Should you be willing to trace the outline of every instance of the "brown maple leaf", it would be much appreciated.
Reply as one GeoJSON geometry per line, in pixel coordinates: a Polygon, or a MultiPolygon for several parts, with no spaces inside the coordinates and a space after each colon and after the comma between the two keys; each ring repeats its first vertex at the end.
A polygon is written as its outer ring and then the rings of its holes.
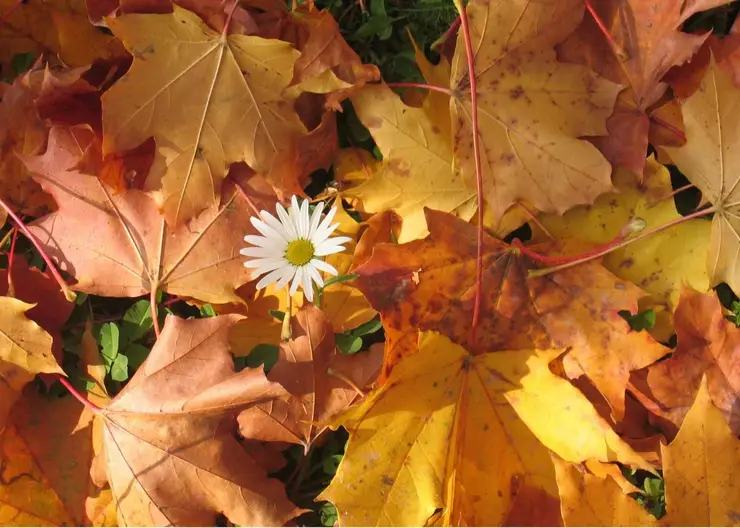
{"type": "Polygon", "coordinates": [[[740,411],[737,406],[740,401],[740,329],[724,317],[722,307],[714,291],[704,294],[685,288],[674,316],[677,339],[677,344],[672,356],[666,360],[634,374],[632,378],[633,391],[646,408],[656,415],[667,420],[676,427],[670,433],[677,432],[694,401],[700,386],[702,378],[706,373],[710,396],[717,407],[722,411],[734,434],[740,434],[740,411]]]}
{"type": "MultiPolygon", "coordinates": [[[[187,296],[214,303],[243,302],[234,290],[251,279],[239,253],[245,235],[253,230],[249,220],[251,213],[243,202],[235,201],[235,191],[229,190],[231,196],[222,206],[212,206],[190,222],[174,228],[166,224],[153,200],[144,192],[132,189],[117,195],[96,177],[83,174],[72,168],[76,158],[60,144],[61,132],[52,132],[48,150],[44,155],[25,161],[35,178],[56,200],[60,210],[35,222],[30,228],[63,270],[76,278],[75,289],[98,295],[135,297],[159,289],[175,295],[187,296]]],[[[271,210],[275,205],[268,183],[256,176],[248,180],[246,191],[260,207],[271,210]]]]}
{"type": "MultiPolygon", "coordinates": [[[[624,415],[624,394],[630,371],[649,365],[668,352],[645,332],[632,332],[618,311],[637,312],[637,302],[645,293],[630,283],[620,280],[598,264],[591,262],[547,276],[527,279],[527,271],[532,265],[510,246],[487,235],[483,239],[483,272],[481,316],[475,344],[469,343],[476,284],[477,228],[449,214],[426,209],[426,215],[430,234],[426,239],[405,244],[381,244],[375,247],[372,257],[356,270],[358,287],[381,315],[384,326],[405,354],[419,329],[439,331],[476,354],[499,350],[542,349],[551,346],[575,348],[565,358],[572,378],[586,373],[607,399],[617,419],[624,415]]],[[[385,373],[398,361],[400,355],[386,345],[385,373]]]]}
{"type": "Polygon", "coordinates": [[[3,92],[0,104],[0,196],[20,213],[36,216],[54,209],[54,201],[40,189],[39,185],[30,178],[28,171],[17,155],[36,155],[42,153],[47,141],[48,130],[37,114],[34,104],[35,94],[28,83],[29,76],[18,77],[13,84],[3,92]]]}
{"type": "Polygon", "coordinates": [[[349,407],[359,396],[358,389],[366,386],[374,380],[380,370],[382,355],[378,349],[350,356],[337,355],[332,327],[325,313],[314,305],[306,304],[291,320],[293,338],[287,343],[281,344],[278,361],[268,374],[268,379],[284,386],[291,396],[286,400],[278,399],[252,407],[239,415],[240,432],[246,437],[269,441],[278,441],[302,444],[307,451],[314,441],[326,428],[331,419],[349,407]]]}
{"type": "MultiPolygon", "coordinates": [[[[265,471],[243,450],[236,436],[238,413],[254,405],[286,396],[281,386],[267,380],[262,370],[248,369],[236,373],[228,347],[228,331],[240,317],[229,315],[203,319],[186,320],[168,316],[162,333],[147,359],[128,384],[101,413],[104,420],[104,454],[105,472],[117,505],[119,524],[124,525],[215,525],[217,514],[222,513],[236,525],[282,525],[301,512],[287,500],[283,486],[279,481],[267,478],[265,471]]],[[[98,477],[101,467],[94,468],[98,477]]]]}
{"type": "Polygon", "coordinates": [[[611,163],[621,165],[639,174],[643,173],[650,121],[648,115],[651,106],[658,102],[668,86],[662,79],[672,67],[683,64],[695,54],[708,35],[694,35],[680,32],[681,23],[703,5],[695,1],[691,7],[683,0],[652,1],[636,0],[592,0],[591,4],[596,14],[610,33],[614,45],[609,43],[591,14],[586,14],[578,28],[557,48],[560,60],[585,64],[607,79],[628,85],[620,95],[614,112],[607,122],[609,136],[593,140],[611,163]]]}

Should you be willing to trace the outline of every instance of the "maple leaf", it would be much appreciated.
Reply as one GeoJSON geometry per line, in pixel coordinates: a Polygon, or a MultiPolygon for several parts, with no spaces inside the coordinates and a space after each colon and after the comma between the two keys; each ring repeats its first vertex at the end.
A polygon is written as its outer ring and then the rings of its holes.
{"type": "Polygon", "coordinates": [[[29,77],[19,77],[3,94],[0,103],[0,183],[0,197],[23,214],[36,215],[45,213],[54,208],[54,201],[42,191],[30,177],[26,168],[17,155],[36,155],[43,151],[48,133],[48,129],[37,115],[34,105],[34,93],[26,82],[29,77]]]}
{"type": "Polygon", "coordinates": [[[721,304],[714,293],[703,294],[685,288],[674,316],[677,338],[677,344],[672,357],[635,374],[632,380],[633,388],[636,395],[649,411],[668,420],[678,428],[695,399],[702,377],[706,375],[709,393],[714,403],[723,413],[733,432],[740,433],[740,412],[737,407],[740,396],[740,356],[737,352],[740,346],[740,330],[731,322],[725,319],[721,304]]]}
{"type": "Polygon", "coordinates": [[[389,380],[342,420],[350,434],[349,444],[336,476],[319,498],[336,504],[342,525],[424,525],[437,508],[443,508],[444,525],[498,525],[509,520],[521,526],[535,522],[551,525],[560,524],[555,476],[548,448],[573,462],[591,458],[604,461],[617,458],[648,469],[648,465],[608,427],[585,397],[567,381],[552,374],[547,365],[560,351],[497,351],[473,356],[438,333],[423,333],[419,341],[419,353],[404,359],[392,373],[389,380]],[[570,426],[580,434],[570,434],[570,426]]]}
{"type": "Polygon", "coordinates": [[[257,172],[267,173],[276,154],[289,138],[307,132],[293,107],[293,100],[283,98],[282,92],[290,82],[298,52],[285,42],[244,35],[221,35],[212,30],[194,14],[174,5],[172,14],[133,14],[110,19],[109,26],[135,57],[131,69],[103,95],[103,153],[132,149],[152,135],[158,145],[155,161],[146,183],[146,189],[155,191],[156,200],[170,224],[179,225],[220,200],[221,184],[231,163],[244,161],[257,172]]]}
{"type": "Polygon", "coordinates": [[[342,37],[338,23],[329,11],[314,11],[308,16],[295,17],[296,22],[306,27],[309,32],[308,40],[300,47],[301,55],[295,63],[291,85],[301,85],[305,90],[317,93],[336,92],[331,94],[326,105],[341,111],[340,101],[369,82],[380,80],[380,72],[376,65],[363,65],[358,55],[342,37]]]}
{"type": "Polygon", "coordinates": [[[244,451],[235,436],[237,414],[253,405],[283,396],[284,389],[266,379],[262,370],[246,370],[236,373],[228,349],[228,332],[239,316],[229,315],[203,319],[185,320],[168,315],[162,333],[147,359],[127,385],[101,413],[104,423],[104,457],[107,479],[111,487],[121,525],[213,525],[219,512],[237,525],[282,525],[300,512],[287,499],[281,483],[267,478],[265,472],[244,451]]]}
{"type": "MultiPolygon", "coordinates": [[[[366,212],[377,212],[392,209],[404,219],[398,242],[404,242],[425,236],[427,232],[424,223],[424,207],[429,207],[450,213],[474,196],[474,192],[466,187],[461,176],[452,166],[452,149],[449,120],[443,124],[432,121],[432,107],[429,103],[423,108],[408,107],[385,85],[369,85],[350,97],[361,121],[369,130],[383,155],[383,164],[371,178],[357,187],[344,192],[345,195],[359,198],[366,212]]],[[[468,220],[475,211],[470,211],[464,219],[468,220]]]]}
{"type": "Polygon", "coordinates": [[[724,526],[737,524],[737,506],[740,502],[740,488],[733,476],[735,469],[740,462],[740,443],[730,430],[721,413],[712,403],[706,379],[703,377],[694,403],[689,411],[677,436],[669,445],[661,448],[665,481],[666,515],[662,522],[669,526],[724,526]]]}
{"type": "Polygon", "coordinates": [[[22,389],[37,373],[65,374],[52,355],[52,337],[25,315],[34,306],[10,297],[0,297],[0,397],[0,432],[4,427],[7,416],[22,389]]]}
{"type": "Polygon", "coordinates": [[[315,440],[325,429],[330,420],[350,406],[358,396],[357,390],[341,378],[349,378],[356,387],[363,387],[371,383],[380,370],[382,355],[370,352],[350,356],[354,375],[350,377],[345,371],[348,365],[341,365],[342,356],[337,354],[332,327],[326,315],[314,305],[307,305],[291,318],[292,338],[288,343],[281,343],[278,361],[268,374],[268,379],[284,386],[292,396],[286,400],[278,399],[252,407],[239,415],[240,431],[245,437],[270,441],[284,441],[303,445],[307,451],[315,440]],[[336,370],[339,377],[333,375],[336,370]]]}
{"type": "Polygon", "coordinates": [[[459,32],[455,54],[452,62],[451,87],[457,94],[452,107],[455,164],[461,169],[470,187],[475,188],[475,173],[471,141],[475,133],[480,133],[483,184],[486,198],[498,219],[515,202],[525,200],[541,211],[561,213],[575,205],[592,202],[598,195],[611,190],[609,164],[593,146],[577,137],[606,134],[605,120],[612,112],[619,87],[611,82],[597,77],[582,65],[557,63],[553,46],[565,38],[579,22],[583,11],[582,0],[535,2],[528,1],[472,0],[466,7],[475,59],[474,63],[479,105],[479,132],[472,131],[470,100],[470,83],[463,32],[459,32]]]}
{"type": "Polygon", "coordinates": [[[659,4],[637,0],[594,0],[592,7],[612,39],[613,45],[607,40],[591,14],[587,15],[569,38],[559,46],[559,56],[563,60],[585,64],[606,78],[628,85],[621,94],[615,111],[608,121],[609,137],[595,139],[595,143],[612,163],[621,165],[641,175],[648,141],[649,109],[662,97],[668,85],[661,80],[669,70],[688,61],[700,47],[709,34],[693,35],[679,31],[682,22],[703,6],[696,5],[690,6],[682,0],[670,0],[659,4]]]}
{"type": "Polygon", "coordinates": [[[715,212],[712,222],[709,251],[707,262],[711,286],[725,281],[735,292],[740,292],[739,254],[740,249],[740,190],[737,184],[740,179],[740,155],[732,147],[740,138],[740,125],[734,108],[740,91],[733,83],[730,74],[718,65],[713,58],[698,90],[682,103],[687,139],[686,145],[680,148],[664,147],[683,174],[702,191],[703,197],[713,204],[715,212]]]}
{"type": "Polygon", "coordinates": [[[96,447],[100,442],[102,430],[92,412],[70,397],[60,398],[40,395],[35,387],[28,387],[12,411],[8,427],[0,434],[0,467],[0,512],[5,526],[116,526],[115,512],[111,509],[111,491],[98,489],[90,479],[90,469],[96,447]]]}
{"type": "Polygon", "coordinates": [[[35,322],[53,338],[52,351],[53,356],[60,362],[63,354],[61,329],[71,314],[74,306],[65,296],[58,284],[47,272],[43,273],[38,269],[29,267],[24,258],[14,258],[8,270],[0,270],[0,295],[14,297],[29,304],[35,305],[26,312],[26,317],[35,322]]]}
{"type": "MultiPolygon", "coordinates": [[[[624,393],[630,371],[645,367],[668,352],[645,332],[632,332],[618,311],[636,312],[638,299],[645,294],[632,284],[619,280],[598,264],[588,263],[543,277],[527,279],[528,264],[509,245],[485,235],[483,241],[482,316],[478,326],[476,341],[469,349],[475,354],[497,350],[556,347],[575,347],[564,359],[570,376],[576,377],[586,372],[611,405],[617,419],[624,414],[624,393]]],[[[408,342],[418,329],[440,331],[459,344],[468,345],[475,292],[477,252],[477,231],[475,227],[449,214],[425,210],[430,237],[403,245],[383,244],[376,246],[371,259],[356,269],[358,287],[381,315],[386,330],[395,333],[392,343],[400,341],[400,353],[408,352],[408,342]]],[[[398,361],[398,353],[387,345],[386,370],[398,361]]]]}
{"type": "MultiPolygon", "coordinates": [[[[649,298],[641,299],[640,308],[654,307],[658,316],[659,339],[667,341],[673,333],[672,314],[678,304],[682,288],[686,285],[701,291],[709,290],[709,279],[706,268],[710,223],[702,219],[688,221],[612,252],[602,260],[604,267],[619,277],[635,284],[650,294],[649,298]]],[[[673,200],[664,199],[672,192],[670,176],[667,169],[650,157],[646,163],[644,176],[641,183],[638,176],[622,169],[616,171],[612,179],[620,192],[602,195],[590,206],[579,206],[561,216],[543,215],[538,219],[551,235],[561,238],[574,238],[602,245],[616,239],[622,229],[634,218],[640,218],[646,222],[646,228],[653,228],[681,218],[673,200]]],[[[537,234],[535,240],[543,240],[544,236],[537,234]]]]}
{"type": "Polygon", "coordinates": [[[585,469],[565,462],[553,456],[554,464],[561,503],[561,511],[565,526],[659,526],[657,520],[648,513],[636,500],[625,493],[612,476],[589,474],[585,469]]]}
{"type": "Polygon", "coordinates": [[[18,5],[15,0],[0,0],[0,12],[9,16],[3,16],[3,23],[0,29],[0,64],[7,65],[15,55],[22,53],[40,53],[44,52],[59,56],[67,65],[74,66],[89,65],[95,58],[107,58],[119,52],[120,46],[113,37],[99,31],[89,22],[84,0],[27,0],[18,5]]]}
{"type": "MultiPolygon", "coordinates": [[[[67,167],[73,156],[60,145],[57,134],[53,129],[46,154],[26,162],[34,177],[56,200],[60,210],[35,222],[30,228],[58,263],[77,280],[76,289],[97,295],[135,297],[159,289],[175,295],[187,296],[214,303],[243,302],[234,290],[251,279],[238,250],[243,246],[243,236],[254,231],[249,222],[250,213],[242,203],[234,203],[234,195],[220,207],[214,205],[187,224],[171,228],[160,216],[155,203],[146,193],[133,189],[117,195],[98,179],[67,167]]],[[[275,206],[269,187],[263,179],[256,177],[249,180],[247,191],[263,209],[271,209],[275,206]]]]}

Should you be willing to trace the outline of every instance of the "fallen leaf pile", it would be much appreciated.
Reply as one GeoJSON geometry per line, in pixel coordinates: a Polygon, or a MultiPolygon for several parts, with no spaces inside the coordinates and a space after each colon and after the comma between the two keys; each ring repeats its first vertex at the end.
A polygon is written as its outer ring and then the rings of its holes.
{"type": "Polygon", "coordinates": [[[332,525],[708,526],[740,524],[740,303],[740,19],[721,37],[700,25],[716,12],[738,14],[729,0],[470,0],[435,54],[409,37],[420,82],[392,83],[354,46],[343,17],[390,21],[384,0],[353,3],[337,18],[337,2],[265,0],[0,0],[0,317],[0,524],[9,526],[332,525]],[[270,286],[259,290],[241,252],[255,216],[296,196],[336,207],[337,234],[349,237],[345,252],[325,258],[340,274],[318,290],[313,303],[270,286]]]}

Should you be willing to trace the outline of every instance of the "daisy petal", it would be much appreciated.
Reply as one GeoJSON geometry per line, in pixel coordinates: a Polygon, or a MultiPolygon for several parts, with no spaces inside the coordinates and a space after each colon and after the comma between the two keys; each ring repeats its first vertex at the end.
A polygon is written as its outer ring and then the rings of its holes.
{"type": "Polygon", "coordinates": [[[309,200],[303,200],[299,211],[301,234],[301,238],[307,239],[309,234],[309,226],[310,222],[309,209],[309,200]]]}
{"type": "Polygon", "coordinates": [[[300,276],[301,278],[300,268],[296,268],[295,274],[292,281],[290,288],[289,293],[291,296],[295,294],[299,285],[300,285],[300,276]]]}
{"type": "Polygon", "coordinates": [[[243,239],[247,242],[252,245],[266,248],[270,248],[280,252],[286,251],[287,243],[284,239],[277,239],[273,237],[269,238],[256,235],[248,235],[243,239]]]}
{"type": "Polygon", "coordinates": [[[289,240],[298,239],[293,220],[285,210],[282,205],[278,203],[276,207],[276,210],[282,224],[289,236],[289,240]]]}
{"type": "Polygon", "coordinates": [[[261,274],[277,269],[286,267],[288,265],[286,259],[262,259],[260,266],[255,267],[255,271],[259,274],[261,274]]]}
{"type": "Polygon", "coordinates": [[[305,266],[300,269],[301,275],[301,283],[305,298],[310,302],[312,302],[314,293],[312,280],[308,272],[308,268],[309,267],[305,266]]]}
{"type": "Polygon", "coordinates": [[[316,267],[310,262],[305,268],[313,281],[317,284],[319,288],[323,288],[324,284],[324,280],[316,267]]]}
{"type": "Polygon", "coordinates": [[[311,217],[309,228],[308,239],[313,241],[313,236],[317,230],[318,226],[320,222],[322,213],[325,206],[323,202],[319,202],[316,207],[311,217]]]}
{"type": "Polygon", "coordinates": [[[262,289],[273,283],[282,277],[282,273],[284,272],[283,268],[279,268],[272,271],[268,274],[261,278],[259,282],[257,283],[256,287],[257,291],[262,289]]]}
{"type": "Polygon", "coordinates": [[[326,229],[331,223],[336,213],[337,209],[336,207],[332,207],[329,211],[326,216],[319,225],[317,229],[318,231],[322,231],[326,229]]]}
{"type": "Polygon", "coordinates": [[[254,257],[273,258],[277,258],[283,256],[281,251],[273,248],[257,247],[250,247],[239,250],[241,254],[247,256],[254,257]]]}
{"type": "Polygon", "coordinates": [[[250,221],[255,228],[266,238],[272,238],[282,236],[265,222],[256,217],[251,217],[250,221]]]}
{"type": "Polygon", "coordinates": [[[315,252],[315,256],[321,257],[326,256],[345,251],[345,247],[338,245],[331,245],[327,244],[318,249],[315,252]]]}
{"type": "Polygon", "coordinates": [[[262,215],[264,223],[270,227],[281,237],[287,242],[290,240],[289,234],[281,222],[271,214],[263,210],[262,215]]]}
{"type": "Polygon", "coordinates": [[[332,275],[337,276],[339,271],[331,265],[327,263],[322,260],[316,259],[311,259],[310,265],[314,266],[316,269],[332,275]]]}
{"type": "Polygon", "coordinates": [[[295,275],[296,269],[289,265],[286,265],[283,269],[283,273],[284,273],[275,285],[275,290],[279,290],[285,287],[295,275]]]}
{"type": "Polygon", "coordinates": [[[329,238],[323,241],[318,243],[314,243],[315,247],[318,249],[326,245],[340,245],[345,244],[353,240],[352,238],[344,236],[329,238]]]}
{"type": "Polygon", "coordinates": [[[339,223],[333,225],[322,228],[321,226],[318,228],[313,240],[315,245],[320,244],[324,241],[328,239],[333,232],[339,227],[339,223]]]}

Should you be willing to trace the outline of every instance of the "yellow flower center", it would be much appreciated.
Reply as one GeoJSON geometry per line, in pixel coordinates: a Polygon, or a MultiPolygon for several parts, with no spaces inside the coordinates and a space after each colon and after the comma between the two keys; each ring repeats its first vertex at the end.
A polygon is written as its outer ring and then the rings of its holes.
{"type": "Polygon", "coordinates": [[[308,240],[298,239],[289,243],[285,255],[285,257],[291,265],[301,267],[309,263],[314,256],[315,250],[313,244],[308,240]]]}

